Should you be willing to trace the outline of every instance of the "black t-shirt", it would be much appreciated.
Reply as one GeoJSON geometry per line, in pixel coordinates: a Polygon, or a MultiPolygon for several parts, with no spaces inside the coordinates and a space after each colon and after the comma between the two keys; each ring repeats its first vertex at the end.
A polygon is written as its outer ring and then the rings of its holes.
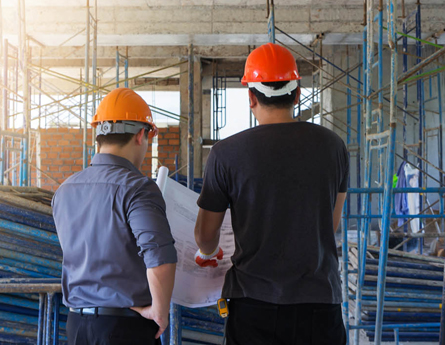
{"type": "Polygon", "coordinates": [[[342,140],[338,135],[324,127],[304,122],[293,122],[258,126],[230,137],[214,145],[210,153],[206,167],[203,187],[198,203],[201,208],[215,212],[224,212],[230,204],[235,241],[235,252],[232,258],[233,267],[227,272],[223,289],[223,298],[247,297],[277,304],[320,303],[341,303],[341,284],[338,269],[338,260],[333,228],[333,215],[337,194],[346,191],[349,171],[348,153],[342,140]]]}

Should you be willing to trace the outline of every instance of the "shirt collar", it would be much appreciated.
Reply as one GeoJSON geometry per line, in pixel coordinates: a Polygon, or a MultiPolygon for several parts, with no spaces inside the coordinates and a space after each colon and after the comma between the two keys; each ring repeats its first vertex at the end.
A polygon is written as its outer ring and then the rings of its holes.
{"type": "Polygon", "coordinates": [[[128,160],[122,157],[111,154],[106,154],[96,153],[93,158],[90,165],[92,166],[95,165],[112,165],[121,166],[139,174],[142,175],[142,173],[128,160]]]}

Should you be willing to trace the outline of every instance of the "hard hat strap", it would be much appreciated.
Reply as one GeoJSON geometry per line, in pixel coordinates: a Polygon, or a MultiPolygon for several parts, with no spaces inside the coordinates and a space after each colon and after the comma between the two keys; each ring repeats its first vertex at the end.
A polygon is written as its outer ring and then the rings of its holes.
{"type": "Polygon", "coordinates": [[[97,125],[96,132],[96,136],[100,135],[117,134],[126,134],[124,133],[134,134],[138,133],[142,129],[150,129],[149,126],[143,123],[130,121],[114,122],[105,121],[97,125]]]}
{"type": "Polygon", "coordinates": [[[249,88],[254,88],[265,95],[267,97],[271,97],[282,96],[287,94],[290,95],[292,91],[296,89],[298,87],[298,83],[297,80],[290,80],[284,87],[276,90],[272,87],[268,86],[265,85],[260,82],[249,82],[248,84],[249,88]]]}

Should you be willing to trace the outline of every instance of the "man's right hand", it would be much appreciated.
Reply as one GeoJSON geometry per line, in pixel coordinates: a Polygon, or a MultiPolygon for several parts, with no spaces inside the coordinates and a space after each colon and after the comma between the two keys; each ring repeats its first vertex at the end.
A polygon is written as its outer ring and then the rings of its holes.
{"type": "Polygon", "coordinates": [[[212,253],[208,254],[203,254],[199,248],[197,252],[196,251],[195,257],[195,261],[199,266],[204,267],[217,267],[218,265],[217,259],[218,260],[222,260],[223,258],[223,252],[221,248],[217,247],[212,253]]]}
{"type": "Polygon", "coordinates": [[[155,312],[152,306],[150,305],[151,306],[141,307],[133,307],[129,308],[137,312],[142,316],[147,319],[153,320],[159,327],[159,329],[155,336],[157,340],[163,333],[167,327],[169,323],[169,318],[168,313],[165,315],[159,315],[161,314],[155,312]]]}

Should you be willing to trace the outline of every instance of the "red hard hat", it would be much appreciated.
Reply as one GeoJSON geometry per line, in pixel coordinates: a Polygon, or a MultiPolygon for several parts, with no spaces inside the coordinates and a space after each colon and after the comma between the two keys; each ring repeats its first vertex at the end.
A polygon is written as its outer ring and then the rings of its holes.
{"type": "Polygon", "coordinates": [[[295,59],[288,49],[279,45],[271,43],[268,43],[257,48],[250,53],[246,61],[244,73],[241,83],[245,85],[250,82],[271,82],[297,80],[301,79],[300,75],[299,75],[295,59]]]}
{"type": "Polygon", "coordinates": [[[101,101],[91,124],[95,129],[98,124],[106,121],[115,123],[118,121],[134,121],[149,124],[152,128],[148,136],[151,138],[157,135],[158,130],[153,121],[151,110],[145,101],[134,91],[128,88],[117,88],[112,91],[101,101]]]}

